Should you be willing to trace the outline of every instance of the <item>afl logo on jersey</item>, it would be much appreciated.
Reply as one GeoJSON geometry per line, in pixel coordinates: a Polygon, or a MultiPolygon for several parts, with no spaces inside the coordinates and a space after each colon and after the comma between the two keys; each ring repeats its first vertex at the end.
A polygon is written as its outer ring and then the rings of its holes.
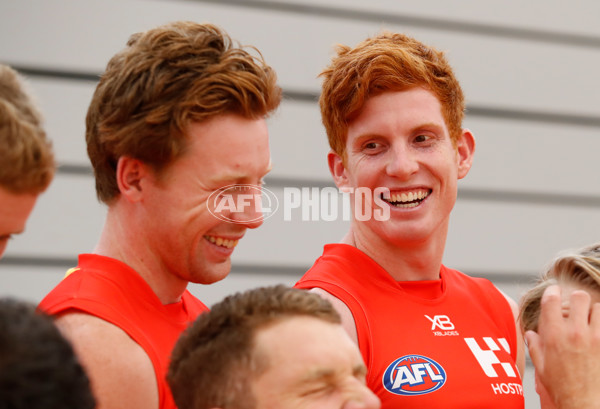
{"type": "Polygon", "coordinates": [[[433,360],[427,357],[419,355],[408,355],[397,359],[388,366],[383,376],[382,382],[386,390],[394,394],[408,396],[421,395],[433,392],[441,388],[446,383],[446,374],[442,366],[433,360]]]}

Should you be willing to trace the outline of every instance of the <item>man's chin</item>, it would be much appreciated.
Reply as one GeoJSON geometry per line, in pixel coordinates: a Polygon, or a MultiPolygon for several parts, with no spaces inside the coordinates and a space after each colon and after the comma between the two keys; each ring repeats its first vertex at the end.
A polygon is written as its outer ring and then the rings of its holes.
{"type": "Polygon", "coordinates": [[[231,261],[229,258],[221,263],[211,263],[211,265],[207,266],[201,271],[195,273],[190,281],[197,284],[202,284],[207,285],[215,283],[220,281],[226,278],[229,274],[231,270],[231,261]]]}

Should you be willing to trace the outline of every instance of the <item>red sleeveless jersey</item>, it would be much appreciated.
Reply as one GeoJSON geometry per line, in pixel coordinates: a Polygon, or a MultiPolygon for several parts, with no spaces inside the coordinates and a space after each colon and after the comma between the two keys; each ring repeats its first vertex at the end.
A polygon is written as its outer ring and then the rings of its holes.
{"type": "Polygon", "coordinates": [[[515,363],[517,353],[516,328],[512,311],[506,299],[489,280],[470,277],[442,266],[440,273],[441,289],[434,299],[418,297],[413,289],[408,291],[373,260],[355,247],[343,244],[325,245],[324,253],[296,285],[297,288],[321,288],[344,302],[352,312],[357,330],[359,346],[368,369],[367,384],[381,399],[383,409],[400,408],[443,408],[447,409],[490,408],[524,408],[522,381],[515,363]]]}
{"type": "Polygon", "coordinates": [[[181,332],[201,313],[209,309],[186,290],[178,303],[163,305],[147,283],[131,268],[118,260],[93,254],[79,255],[78,267],[71,270],[67,275],[40,303],[39,309],[51,315],[57,315],[67,312],[79,311],[96,316],[117,326],[123,330],[144,349],[153,364],[158,386],[160,409],[176,409],[166,378],[171,352],[181,332]]]}

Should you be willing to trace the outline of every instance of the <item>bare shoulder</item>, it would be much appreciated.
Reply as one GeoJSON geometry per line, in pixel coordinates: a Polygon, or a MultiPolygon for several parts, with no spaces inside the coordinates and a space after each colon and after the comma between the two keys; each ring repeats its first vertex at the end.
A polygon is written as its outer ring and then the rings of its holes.
{"type": "Polygon", "coordinates": [[[311,292],[315,293],[328,300],[333,306],[340,315],[342,320],[342,324],[344,328],[352,340],[358,345],[358,340],[356,326],[352,313],[348,306],[341,300],[330,293],[320,288],[316,287],[309,290],[311,292]]]}
{"type": "Polygon", "coordinates": [[[515,318],[517,318],[519,313],[519,307],[517,302],[508,295],[501,290],[496,287],[498,290],[504,297],[507,301],[515,318]]]}
{"type": "Polygon", "coordinates": [[[120,328],[97,317],[84,313],[73,312],[60,316],[54,321],[64,335],[71,342],[76,353],[79,357],[90,379],[94,393],[98,402],[97,409],[138,408],[158,408],[158,389],[152,362],[144,350],[120,328]]]}
{"type": "Polygon", "coordinates": [[[517,360],[516,364],[522,377],[524,375],[525,367],[525,347],[524,342],[523,335],[520,329],[519,318],[519,307],[518,303],[505,293],[499,289],[498,289],[507,301],[512,311],[513,316],[515,321],[516,332],[517,348],[517,360]]]}

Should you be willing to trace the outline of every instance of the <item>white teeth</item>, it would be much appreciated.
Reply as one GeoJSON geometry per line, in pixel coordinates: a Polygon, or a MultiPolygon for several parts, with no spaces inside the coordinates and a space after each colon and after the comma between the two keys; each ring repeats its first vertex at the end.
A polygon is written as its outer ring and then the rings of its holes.
{"type": "Polygon", "coordinates": [[[390,195],[390,201],[397,205],[395,206],[402,207],[414,207],[419,203],[409,203],[417,200],[421,201],[429,195],[429,191],[419,190],[418,191],[405,193],[393,194],[390,195]]]}
{"type": "Polygon", "coordinates": [[[402,208],[410,208],[415,207],[419,205],[419,203],[415,202],[415,203],[397,204],[395,204],[395,207],[402,208]]]}
{"type": "Polygon", "coordinates": [[[239,240],[232,240],[226,239],[219,237],[210,236],[206,235],[205,238],[212,243],[222,247],[229,248],[229,249],[233,248],[238,244],[239,240]]]}

